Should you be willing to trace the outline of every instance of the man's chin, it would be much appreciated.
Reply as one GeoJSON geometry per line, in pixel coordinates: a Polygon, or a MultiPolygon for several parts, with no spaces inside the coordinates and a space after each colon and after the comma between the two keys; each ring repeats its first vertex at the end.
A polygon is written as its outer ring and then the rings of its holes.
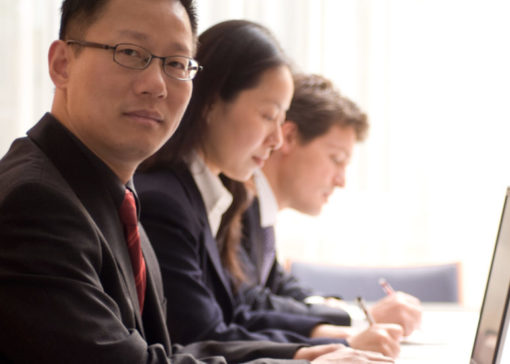
{"type": "Polygon", "coordinates": [[[323,204],[319,206],[309,206],[299,210],[300,212],[310,216],[317,216],[321,214],[323,204]]]}

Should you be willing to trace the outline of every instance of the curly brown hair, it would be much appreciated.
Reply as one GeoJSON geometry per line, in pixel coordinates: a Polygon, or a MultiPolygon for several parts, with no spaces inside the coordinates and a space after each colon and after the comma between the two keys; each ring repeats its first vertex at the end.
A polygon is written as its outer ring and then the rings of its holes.
{"type": "Polygon", "coordinates": [[[328,132],[333,125],[337,125],[343,127],[351,127],[355,130],[357,141],[363,141],[366,137],[369,126],[366,114],[362,112],[356,104],[342,95],[334,86],[330,80],[320,75],[312,74],[295,74],[294,78],[295,90],[291,105],[287,113],[287,120],[292,122],[297,125],[300,138],[303,143],[307,143],[316,138],[328,132]]]}

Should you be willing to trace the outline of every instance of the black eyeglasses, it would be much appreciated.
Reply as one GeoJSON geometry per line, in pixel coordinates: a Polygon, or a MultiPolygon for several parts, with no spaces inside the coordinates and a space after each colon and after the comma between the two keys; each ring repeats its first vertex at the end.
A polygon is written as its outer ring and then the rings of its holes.
{"type": "Polygon", "coordinates": [[[156,56],[146,49],[138,45],[127,43],[120,43],[113,46],[92,42],[75,40],[67,40],[66,43],[86,47],[90,47],[108,50],[113,50],[113,61],[122,66],[128,68],[141,70],[147,68],[154,58],[158,58],[162,60],[162,68],[165,74],[178,80],[192,80],[202,68],[194,58],[183,56],[170,56],[164,57],[156,56]]]}

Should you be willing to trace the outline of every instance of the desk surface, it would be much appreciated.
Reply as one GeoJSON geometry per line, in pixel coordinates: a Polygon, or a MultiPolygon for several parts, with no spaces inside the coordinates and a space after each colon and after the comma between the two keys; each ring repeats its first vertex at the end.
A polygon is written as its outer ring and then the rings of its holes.
{"type": "Polygon", "coordinates": [[[399,357],[396,361],[396,364],[420,364],[425,363],[444,364],[469,364],[474,339],[478,322],[479,311],[467,310],[456,305],[446,304],[432,304],[430,305],[424,305],[424,309],[421,330],[413,334],[405,341],[401,344],[401,353],[399,357]]]}

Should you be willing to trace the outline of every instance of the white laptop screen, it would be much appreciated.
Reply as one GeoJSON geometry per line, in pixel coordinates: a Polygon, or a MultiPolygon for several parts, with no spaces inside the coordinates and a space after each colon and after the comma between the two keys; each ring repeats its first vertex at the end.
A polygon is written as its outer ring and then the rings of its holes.
{"type": "Polygon", "coordinates": [[[507,301],[507,305],[505,317],[505,322],[502,330],[501,337],[498,348],[496,356],[496,363],[500,363],[502,364],[506,363],[510,363],[510,336],[508,330],[510,318],[510,307],[509,303],[510,301],[510,297],[507,301]]]}
{"type": "Polygon", "coordinates": [[[505,317],[507,313],[510,279],[510,206],[509,189],[507,192],[499,229],[493,256],[479,321],[472,354],[471,364],[494,364],[499,362],[498,350],[502,351],[503,343],[501,338],[505,336],[504,330],[507,328],[505,317]]]}

